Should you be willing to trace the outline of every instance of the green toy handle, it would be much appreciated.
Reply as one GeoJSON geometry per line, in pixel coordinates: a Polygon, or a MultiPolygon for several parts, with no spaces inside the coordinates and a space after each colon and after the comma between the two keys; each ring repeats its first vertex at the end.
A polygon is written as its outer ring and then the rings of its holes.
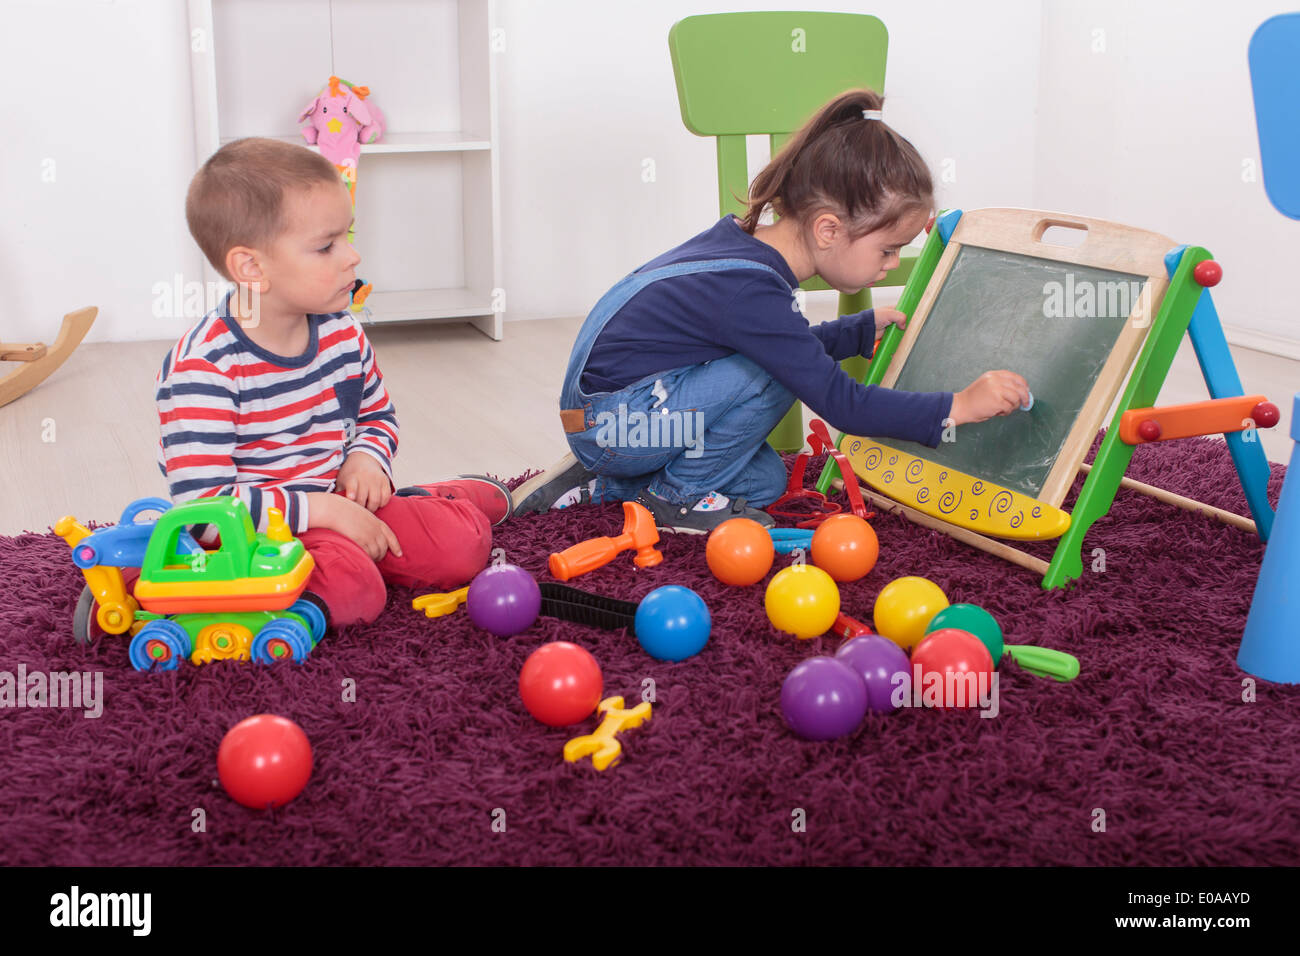
{"type": "Polygon", "coordinates": [[[1005,652],[1013,657],[1021,668],[1037,676],[1050,677],[1060,681],[1073,680],[1078,674],[1080,669],[1079,660],[1070,654],[1047,648],[1029,645],[1005,645],[1005,652]]]}

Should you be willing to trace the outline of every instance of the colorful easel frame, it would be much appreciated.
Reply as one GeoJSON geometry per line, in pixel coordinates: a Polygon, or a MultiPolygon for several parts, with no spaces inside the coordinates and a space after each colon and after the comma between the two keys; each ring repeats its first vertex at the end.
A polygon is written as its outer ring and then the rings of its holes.
{"type": "MultiPolygon", "coordinates": [[[[1121,484],[1187,509],[1206,512],[1267,539],[1275,513],[1267,501],[1268,461],[1255,435],[1224,433],[1254,521],[1123,477],[1136,447],[1120,439],[1124,413],[1153,407],[1184,334],[1190,336],[1213,402],[1244,395],[1209,289],[1221,274],[1203,247],[1176,246],[1162,237],[1115,224],[1032,210],[976,210],[965,217],[959,209],[945,212],[935,222],[897,306],[911,317],[906,332],[891,325],[874,356],[863,383],[889,385],[895,380],[962,244],[1072,262],[1069,253],[1043,248],[1027,249],[1014,235],[1033,222],[1036,240],[1049,225],[1084,226],[1105,236],[1103,261],[1087,263],[1148,276],[1146,307],[1158,309],[1148,324],[1131,315],[1062,449],[1038,499],[1001,489],[975,476],[962,476],[990,499],[1000,492],[1014,497],[1021,514],[1037,511],[1029,525],[971,528],[935,511],[931,503],[868,492],[876,504],[1041,574],[1044,589],[1060,588],[1081,576],[1084,535],[1108,511],[1121,484]],[[1060,538],[1050,564],[993,538],[1060,538]],[[1083,460],[1126,372],[1128,377],[1114,417],[1091,466],[1083,460]],[[1068,515],[1059,508],[1080,470],[1088,472],[1081,493],[1068,515]],[[1164,242],[1163,277],[1151,265],[1151,242],[1164,242]]],[[[871,441],[840,434],[836,445],[845,451],[858,476],[866,480],[871,441]]],[[[816,486],[825,492],[840,472],[829,460],[816,486]]],[[[940,470],[935,464],[917,458],[914,469],[940,470]]],[[[874,488],[881,488],[877,471],[874,488]]]]}

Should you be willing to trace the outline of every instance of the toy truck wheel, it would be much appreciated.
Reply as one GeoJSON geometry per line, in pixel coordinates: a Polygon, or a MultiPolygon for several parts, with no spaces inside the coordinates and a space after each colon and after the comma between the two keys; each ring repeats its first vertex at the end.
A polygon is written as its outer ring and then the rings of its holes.
{"type": "Polygon", "coordinates": [[[252,647],[252,658],[256,663],[269,664],[290,660],[303,663],[313,647],[311,636],[297,621],[281,618],[267,623],[254,637],[252,647]]]}
{"type": "Polygon", "coordinates": [[[133,637],[129,649],[129,660],[137,671],[170,670],[178,668],[181,660],[189,657],[191,652],[189,635],[178,623],[168,620],[155,620],[148,623],[133,637]]]}
{"type": "Polygon", "coordinates": [[[73,627],[73,637],[80,646],[88,646],[105,634],[96,622],[97,607],[94,595],[89,586],[85,586],[80,594],[74,614],[73,627]]]}
{"type": "Polygon", "coordinates": [[[321,598],[309,592],[304,592],[299,600],[294,603],[288,610],[302,617],[308,622],[310,635],[313,640],[313,645],[323,637],[328,625],[328,619],[327,610],[321,598]]]}

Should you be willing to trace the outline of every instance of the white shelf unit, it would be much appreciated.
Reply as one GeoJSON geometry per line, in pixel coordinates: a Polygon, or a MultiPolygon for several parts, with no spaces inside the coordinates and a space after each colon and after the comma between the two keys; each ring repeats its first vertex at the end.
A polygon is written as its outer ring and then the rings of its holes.
{"type": "MultiPolygon", "coordinates": [[[[296,117],[332,76],[371,88],[371,101],[383,110],[388,126],[381,142],[363,146],[357,174],[355,244],[362,257],[357,274],[375,285],[367,304],[375,322],[433,320],[468,321],[494,340],[502,339],[499,168],[495,65],[491,48],[495,0],[188,0],[197,161],[200,166],[220,145],[245,136],[264,136],[304,145],[296,117]]],[[[206,279],[222,280],[205,262],[206,279]]]]}

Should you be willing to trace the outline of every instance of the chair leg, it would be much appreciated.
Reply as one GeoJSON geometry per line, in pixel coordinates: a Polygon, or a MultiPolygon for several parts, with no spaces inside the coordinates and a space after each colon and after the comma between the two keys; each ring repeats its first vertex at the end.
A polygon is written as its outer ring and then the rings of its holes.
{"type": "Polygon", "coordinates": [[[769,434],[768,443],[778,452],[795,452],[800,450],[804,443],[802,403],[796,400],[787,413],[769,434]]]}
{"type": "MultiPolygon", "coordinates": [[[[840,315],[854,314],[873,307],[871,288],[865,288],[857,293],[850,295],[840,295],[838,308],[840,315]]],[[[840,364],[844,371],[860,383],[864,381],[870,367],[870,356],[855,356],[842,360],[840,364]]]]}
{"type": "MultiPolygon", "coordinates": [[[[788,413],[769,434],[768,441],[775,450],[782,452],[794,452],[802,449],[805,439],[801,406],[797,401],[788,413]]],[[[873,302],[870,288],[866,288],[851,295],[841,294],[838,301],[839,315],[849,315],[872,308],[873,302]]],[[[841,361],[841,368],[856,381],[863,383],[870,369],[870,356],[854,356],[841,361]]]]}

